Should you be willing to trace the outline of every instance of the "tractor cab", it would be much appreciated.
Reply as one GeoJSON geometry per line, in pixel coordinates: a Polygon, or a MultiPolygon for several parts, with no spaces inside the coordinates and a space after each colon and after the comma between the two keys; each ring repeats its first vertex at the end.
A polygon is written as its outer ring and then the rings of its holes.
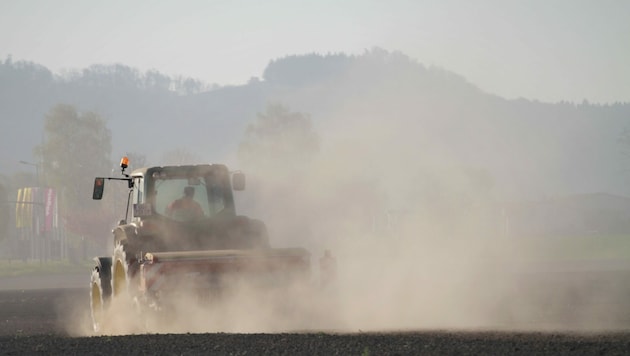
{"type": "MultiPolygon", "coordinates": [[[[229,170],[223,165],[197,165],[193,166],[177,166],[155,167],[136,170],[131,175],[134,187],[132,193],[133,219],[155,214],[179,221],[190,221],[220,215],[235,216],[235,209],[229,170]]],[[[234,186],[242,190],[243,186],[234,186]]]]}
{"type": "Polygon", "coordinates": [[[129,161],[125,157],[121,162],[122,178],[95,178],[93,199],[101,199],[104,191],[105,180],[127,180],[129,189],[127,212],[122,223],[126,223],[131,206],[131,222],[138,222],[150,216],[158,216],[177,221],[184,222],[219,216],[232,217],[236,215],[232,190],[244,190],[245,184],[244,174],[240,172],[231,173],[225,165],[215,164],[149,167],[135,170],[129,175],[124,173],[129,161]]]}

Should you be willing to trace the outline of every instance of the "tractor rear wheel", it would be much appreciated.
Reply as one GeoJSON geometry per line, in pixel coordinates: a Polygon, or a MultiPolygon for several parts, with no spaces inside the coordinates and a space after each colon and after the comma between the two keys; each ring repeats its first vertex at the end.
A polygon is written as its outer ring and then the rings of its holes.
{"type": "Polygon", "coordinates": [[[94,268],[92,272],[90,286],[90,303],[92,327],[95,332],[100,332],[102,329],[106,311],[111,297],[111,280],[109,270],[109,266],[102,266],[102,265],[94,268]],[[107,268],[104,271],[103,268],[107,268]]]}

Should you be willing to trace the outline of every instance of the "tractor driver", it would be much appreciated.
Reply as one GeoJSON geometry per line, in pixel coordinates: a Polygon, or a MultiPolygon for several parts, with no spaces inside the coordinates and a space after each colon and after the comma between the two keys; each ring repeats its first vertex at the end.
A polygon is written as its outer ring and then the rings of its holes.
{"type": "Polygon", "coordinates": [[[186,186],[184,189],[184,196],[181,198],[175,200],[168,205],[166,209],[166,215],[177,220],[193,220],[204,216],[203,210],[199,204],[193,199],[195,192],[194,187],[190,186],[186,186]]]}

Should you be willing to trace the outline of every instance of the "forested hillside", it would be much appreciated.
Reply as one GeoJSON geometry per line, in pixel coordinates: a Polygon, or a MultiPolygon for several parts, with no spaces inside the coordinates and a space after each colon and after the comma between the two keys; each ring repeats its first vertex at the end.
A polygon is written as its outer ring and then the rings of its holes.
{"type": "Polygon", "coordinates": [[[348,161],[339,164],[366,166],[358,171],[362,174],[397,172],[396,176],[425,185],[437,184],[439,172],[466,171],[483,178],[498,197],[539,198],[551,195],[602,191],[617,194],[629,194],[630,164],[621,153],[624,147],[621,137],[624,129],[630,127],[630,104],[546,103],[524,100],[507,100],[484,93],[460,76],[443,69],[425,66],[401,53],[375,49],[358,56],[341,54],[288,56],[271,61],[260,77],[253,77],[246,85],[225,87],[211,86],[191,78],[171,78],[155,71],[141,72],[121,64],[97,65],[73,72],[53,74],[44,65],[6,60],[0,62],[0,174],[9,175],[26,168],[18,164],[19,159],[34,160],[32,150],[44,140],[43,118],[57,103],[69,104],[81,111],[94,111],[105,119],[112,134],[112,159],[126,152],[145,154],[149,163],[158,164],[168,152],[183,151],[200,161],[225,161],[238,167],[237,150],[247,127],[268,104],[276,103],[309,115],[321,140],[320,152],[343,152],[348,161]]]}

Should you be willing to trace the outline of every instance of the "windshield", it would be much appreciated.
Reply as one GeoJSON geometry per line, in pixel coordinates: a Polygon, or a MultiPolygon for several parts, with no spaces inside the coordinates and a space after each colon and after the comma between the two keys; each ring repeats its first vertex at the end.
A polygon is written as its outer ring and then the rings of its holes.
{"type": "Polygon", "coordinates": [[[156,179],[153,192],[155,194],[155,212],[159,214],[167,216],[175,220],[186,221],[213,216],[225,209],[224,193],[220,184],[208,177],[206,178],[171,177],[163,179],[156,179]]]}

